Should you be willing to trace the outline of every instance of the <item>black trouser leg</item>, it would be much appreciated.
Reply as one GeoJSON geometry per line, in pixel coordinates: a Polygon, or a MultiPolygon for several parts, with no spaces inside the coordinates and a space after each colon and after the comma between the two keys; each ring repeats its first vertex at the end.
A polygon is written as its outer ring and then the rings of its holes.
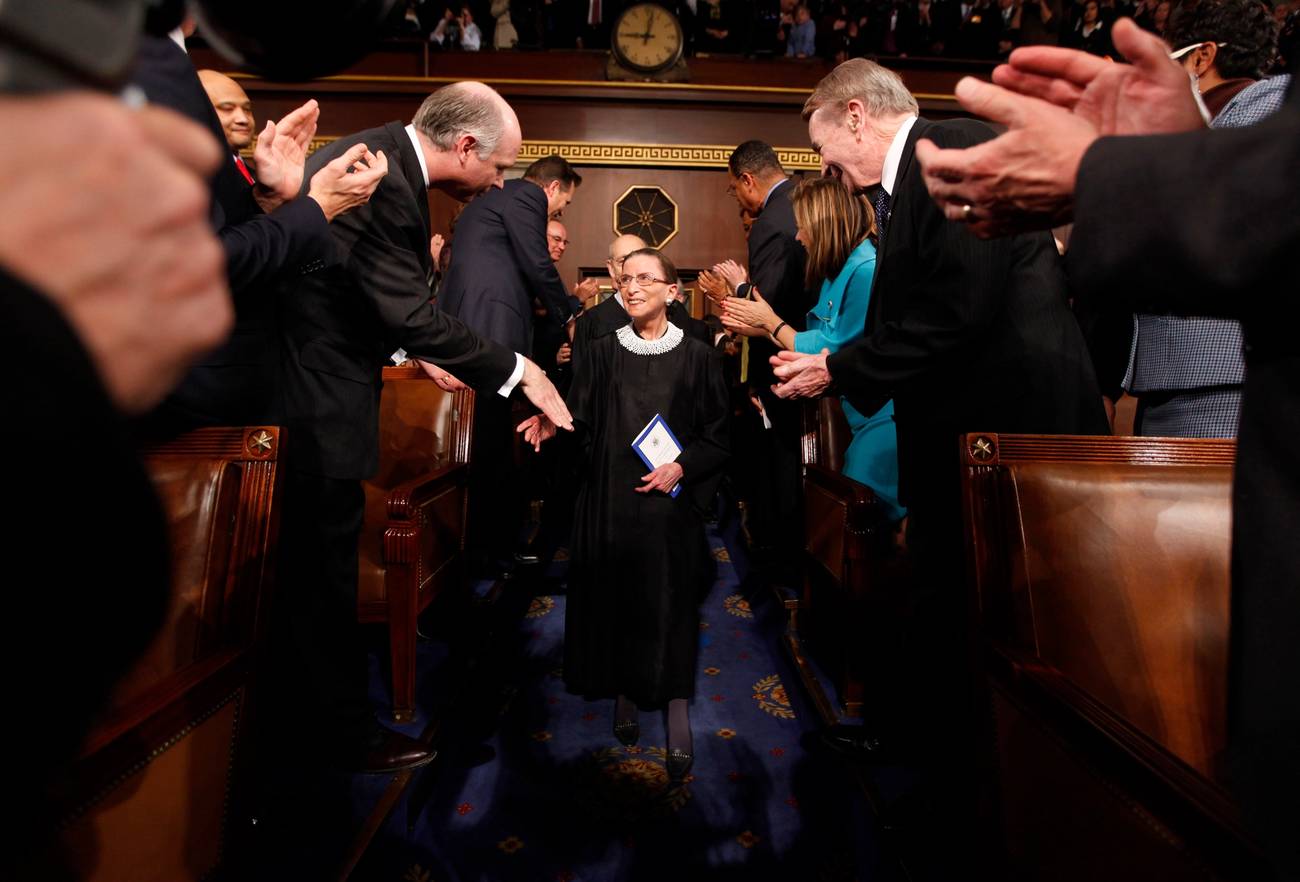
{"type": "Polygon", "coordinates": [[[486,392],[475,396],[474,431],[470,465],[467,538],[467,547],[481,562],[508,558],[518,542],[520,525],[519,483],[514,458],[514,431],[511,401],[498,395],[486,392]]]}

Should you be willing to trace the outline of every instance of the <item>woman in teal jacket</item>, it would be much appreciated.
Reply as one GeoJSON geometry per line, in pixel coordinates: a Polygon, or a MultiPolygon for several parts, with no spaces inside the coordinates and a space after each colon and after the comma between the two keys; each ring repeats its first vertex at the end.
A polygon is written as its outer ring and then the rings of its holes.
{"type": "MultiPolygon", "coordinates": [[[[807,251],[806,276],[809,287],[820,284],[820,297],[806,318],[807,331],[796,331],[780,318],[755,289],[752,301],[728,297],[723,303],[723,324],[729,329],[748,336],[768,336],[781,347],[803,353],[833,352],[863,336],[877,254],[871,236],[875,231],[874,214],[868,199],[851,194],[842,184],[828,177],[802,180],[790,197],[798,229],[797,238],[807,251]]],[[[843,474],[869,487],[881,502],[890,520],[898,521],[906,512],[898,503],[897,444],[892,400],[871,416],[864,416],[842,397],[841,405],[854,436],[845,455],[843,474]]]]}

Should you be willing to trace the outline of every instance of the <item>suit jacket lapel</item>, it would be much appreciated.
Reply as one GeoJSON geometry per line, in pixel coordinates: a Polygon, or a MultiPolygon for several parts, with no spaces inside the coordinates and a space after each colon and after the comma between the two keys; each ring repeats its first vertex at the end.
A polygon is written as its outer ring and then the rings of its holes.
{"type": "Polygon", "coordinates": [[[886,245],[890,238],[890,234],[896,227],[894,220],[897,216],[897,201],[903,191],[903,183],[913,161],[916,141],[931,125],[922,118],[918,118],[909,131],[894,179],[894,187],[890,197],[890,220],[884,235],[880,236],[877,247],[877,262],[871,285],[869,314],[874,314],[877,309],[878,299],[876,295],[877,285],[882,274],[886,245]]]}
{"type": "Polygon", "coordinates": [[[425,230],[425,238],[431,237],[431,222],[428,204],[427,188],[423,187],[424,178],[419,160],[415,153],[415,148],[405,130],[405,124],[398,122],[390,122],[385,125],[385,129],[391,137],[399,155],[402,173],[412,190],[425,230]]]}

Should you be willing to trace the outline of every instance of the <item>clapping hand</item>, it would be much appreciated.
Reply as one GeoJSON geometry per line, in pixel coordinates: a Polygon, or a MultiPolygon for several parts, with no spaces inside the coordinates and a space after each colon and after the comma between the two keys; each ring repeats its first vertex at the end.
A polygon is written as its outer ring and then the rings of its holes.
{"type": "Polygon", "coordinates": [[[826,365],[826,357],[829,353],[829,349],[823,349],[818,355],[806,355],[786,350],[779,352],[770,359],[775,375],[781,382],[773,387],[775,394],[783,399],[819,397],[829,387],[831,378],[826,365]]]}
{"type": "Polygon", "coordinates": [[[779,318],[755,288],[752,301],[734,297],[726,298],[723,304],[722,324],[728,329],[746,336],[767,336],[780,322],[779,318]]]}
{"type": "Polygon", "coordinates": [[[434,267],[438,264],[442,250],[445,244],[445,238],[440,234],[435,233],[431,238],[430,243],[430,253],[434,267]]]}
{"type": "Polygon", "coordinates": [[[729,293],[725,280],[719,275],[709,270],[702,270],[697,277],[697,283],[705,295],[711,300],[720,305],[725,300],[729,293]]]}
{"type": "Polygon", "coordinates": [[[269,120],[256,141],[254,152],[258,181],[253,195],[264,211],[269,212],[297,196],[302,186],[307,150],[316,132],[320,110],[316,100],[312,99],[285,116],[278,122],[269,120]]]}
{"type": "Polygon", "coordinates": [[[730,294],[734,294],[738,287],[748,281],[747,271],[731,258],[715,265],[712,269],[717,274],[726,282],[730,294]]]}
{"type": "Polygon", "coordinates": [[[1129,19],[1122,19],[1111,30],[1117,50],[1134,63],[1121,65],[1077,50],[1040,46],[1019,48],[993,74],[995,85],[964,77],[955,88],[959,102],[972,113],[1006,125],[1008,131],[996,138],[966,149],[941,149],[925,138],[917,142],[915,154],[930,192],[949,219],[965,222],[975,234],[985,238],[1030,229],[1042,229],[1072,220],[1075,184],[1084,154],[1100,136],[1180,132],[1204,125],[1183,69],[1167,57],[1168,48],[1157,36],[1142,31],[1129,19]]]}
{"type": "Polygon", "coordinates": [[[594,277],[587,277],[574,284],[573,291],[573,295],[583,302],[584,307],[589,299],[597,295],[599,291],[599,281],[594,277]]]}
{"type": "Polygon", "coordinates": [[[683,476],[683,468],[675,462],[671,462],[660,466],[641,478],[643,485],[636,488],[636,492],[644,494],[657,491],[667,494],[680,482],[683,476]]]}
{"type": "Polygon", "coordinates": [[[364,144],[356,144],[316,172],[311,179],[308,196],[319,204],[327,220],[331,220],[338,215],[367,202],[388,171],[387,160],[382,150],[373,155],[364,144]]]}

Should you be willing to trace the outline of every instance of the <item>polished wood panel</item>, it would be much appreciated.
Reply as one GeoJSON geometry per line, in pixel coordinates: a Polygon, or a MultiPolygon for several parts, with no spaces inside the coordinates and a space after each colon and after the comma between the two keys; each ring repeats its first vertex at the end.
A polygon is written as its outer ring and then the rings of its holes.
{"type": "Polygon", "coordinates": [[[1236,807],[1219,783],[1226,732],[1226,691],[1232,472],[1236,443],[1221,440],[972,434],[960,439],[963,500],[972,589],[978,609],[994,726],[994,774],[987,792],[997,796],[1003,843],[1014,866],[1056,879],[1135,878],[1262,878],[1260,852],[1243,831],[1236,807]]]}
{"type": "Polygon", "coordinates": [[[142,452],[168,517],[173,561],[171,610],[162,630],[136,668],[121,681],[107,711],[97,721],[71,774],[60,788],[63,816],[60,835],[78,879],[146,882],[213,878],[237,847],[235,819],[246,816],[248,747],[252,727],[258,653],[263,642],[273,576],[282,478],[277,468],[281,432],[277,427],[205,428],[142,452]]]}

